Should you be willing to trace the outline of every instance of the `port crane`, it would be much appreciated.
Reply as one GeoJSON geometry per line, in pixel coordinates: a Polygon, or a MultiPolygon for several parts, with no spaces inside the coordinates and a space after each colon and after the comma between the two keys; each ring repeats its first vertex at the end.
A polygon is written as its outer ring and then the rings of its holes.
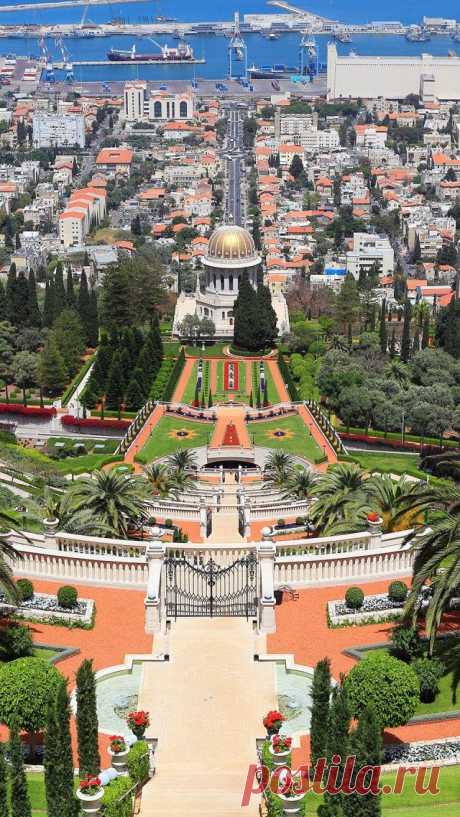
{"type": "Polygon", "coordinates": [[[299,57],[300,71],[301,75],[311,74],[318,75],[318,51],[316,41],[310,28],[306,27],[302,34],[299,46],[299,57]]]}
{"type": "Polygon", "coordinates": [[[241,34],[240,25],[240,17],[239,12],[235,12],[234,17],[233,31],[231,35],[228,47],[228,73],[229,79],[233,79],[233,61],[243,62],[244,64],[243,74],[245,78],[247,74],[247,46],[241,34]]]}
{"type": "Polygon", "coordinates": [[[59,35],[55,40],[55,45],[59,50],[61,54],[62,58],[62,66],[66,72],[65,77],[67,82],[72,82],[74,79],[73,66],[69,59],[70,55],[68,50],[64,44],[62,35],[59,35]]]}

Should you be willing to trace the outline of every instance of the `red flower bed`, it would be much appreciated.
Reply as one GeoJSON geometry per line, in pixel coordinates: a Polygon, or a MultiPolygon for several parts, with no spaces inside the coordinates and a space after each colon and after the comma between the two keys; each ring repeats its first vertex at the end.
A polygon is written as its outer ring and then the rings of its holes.
{"type": "Polygon", "coordinates": [[[224,390],[238,391],[238,362],[234,361],[225,361],[224,366],[224,390]]]}
{"type": "Polygon", "coordinates": [[[222,444],[224,446],[239,446],[240,443],[237,431],[235,426],[232,422],[226,426],[226,428],[222,444]]]}
{"type": "Polygon", "coordinates": [[[74,417],[73,415],[63,415],[61,418],[61,424],[68,426],[88,427],[99,428],[107,428],[119,430],[124,430],[130,426],[130,420],[105,419],[95,418],[86,418],[86,419],[74,417]]]}
{"type": "Polygon", "coordinates": [[[34,416],[48,418],[54,416],[57,410],[53,407],[25,406],[21,404],[5,403],[0,403],[0,413],[9,414],[18,414],[28,416],[34,416]]]}

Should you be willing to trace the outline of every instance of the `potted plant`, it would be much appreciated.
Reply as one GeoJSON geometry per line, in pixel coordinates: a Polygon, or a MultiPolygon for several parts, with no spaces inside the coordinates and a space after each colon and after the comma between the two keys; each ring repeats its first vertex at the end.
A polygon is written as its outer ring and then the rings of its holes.
{"type": "Polygon", "coordinates": [[[303,800],[305,796],[305,792],[303,789],[301,780],[294,780],[288,773],[288,778],[285,784],[281,782],[281,774],[280,777],[280,786],[277,792],[278,797],[281,799],[283,808],[283,814],[289,816],[287,815],[297,814],[301,809],[303,800]]]}
{"type": "Polygon", "coordinates": [[[138,739],[142,739],[148,726],[150,725],[149,713],[144,711],[136,711],[128,714],[127,721],[128,726],[133,733],[138,739]]]}
{"type": "Polygon", "coordinates": [[[273,711],[269,711],[263,720],[263,724],[267,731],[267,735],[271,736],[279,733],[280,729],[285,718],[279,711],[275,710],[273,711]]]}
{"type": "Polygon", "coordinates": [[[272,737],[269,747],[269,751],[273,759],[274,766],[282,766],[289,765],[289,763],[291,752],[292,739],[290,737],[282,736],[275,734],[272,737]]]}
{"type": "Polygon", "coordinates": [[[108,750],[108,752],[112,759],[112,767],[120,774],[124,775],[128,774],[127,765],[127,758],[129,753],[129,749],[123,736],[115,735],[110,737],[110,744],[108,750]]]}
{"type": "Polygon", "coordinates": [[[88,774],[80,782],[76,793],[81,805],[82,814],[94,815],[98,815],[104,794],[104,790],[101,784],[100,778],[92,775],[88,774]]]}

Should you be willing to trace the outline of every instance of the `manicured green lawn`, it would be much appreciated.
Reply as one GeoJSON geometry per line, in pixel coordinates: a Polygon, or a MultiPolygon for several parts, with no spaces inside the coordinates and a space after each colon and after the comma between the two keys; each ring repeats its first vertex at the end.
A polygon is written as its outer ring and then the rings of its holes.
{"type": "Polygon", "coordinates": [[[179,341],[163,341],[163,352],[166,357],[176,357],[179,353],[181,345],[179,341]]]}
{"type": "Polygon", "coordinates": [[[102,454],[90,454],[79,457],[68,458],[60,461],[52,461],[58,471],[64,474],[73,474],[77,475],[99,469],[111,462],[115,462],[122,459],[122,456],[102,454]]]}
{"type": "Polygon", "coordinates": [[[182,403],[190,404],[194,401],[197,378],[198,363],[196,361],[194,364],[183,395],[182,398],[182,403]]]}
{"type": "Polygon", "coordinates": [[[248,428],[251,438],[255,444],[267,448],[282,449],[293,454],[297,454],[313,462],[323,459],[323,451],[314,440],[302,420],[296,416],[264,422],[248,422],[248,428]],[[277,431],[284,431],[286,436],[276,437],[272,435],[277,431]]]}
{"type": "Polygon", "coordinates": [[[388,452],[372,452],[356,451],[350,448],[349,452],[351,457],[359,462],[362,467],[369,470],[377,470],[386,473],[404,474],[405,473],[425,479],[427,478],[427,474],[418,468],[418,464],[419,458],[417,454],[404,454],[388,452]]]}
{"type": "Polygon", "coordinates": [[[58,437],[50,437],[47,442],[47,449],[54,453],[61,451],[71,451],[77,445],[84,445],[88,453],[93,452],[96,445],[97,446],[96,453],[103,454],[110,454],[114,453],[119,443],[119,439],[107,439],[103,440],[95,438],[85,437],[80,438],[58,437]]]}
{"type": "Polygon", "coordinates": [[[238,364],[238,391],[234,392],[226,391],[224,387],[224,371],[225,361],[217,361],[216,392],[214,396],[214,402],[226,402],[231,394],[234,400],[241,403],[249,403],[249,395],[246,394],[246,365],[244,361],[236,361],[238,364]]]}
{"type": "MultiPolygon", "coordinates": [[[[400,794],[382,795],[382,814],[391,817],[418,817],[419,812],[425,817],[433,817],[438,814],[442,817],[455,817],[459,814],[460,794],[460,766],[441,767],[438,785],[440,790],[438,795],[420,795],[414,789],[416,775],[407,775],[405,784],[400,794]]],[[[322,801],[322,797],[309,791],[306,798],[307,802],[306,815],[316,815],[316,809],[322,801]]],[[[381,775],[380,786],[389,785],[394,786],[397,772],[388,772],[381,775]]],[[[425,784],[428,779],[428,770],[425,776],[425,784]]]]}
{"type": "Polygon", "coordinates": [[[34,656],[41,658],[44,660],[50,660],[54,658],[60,654],[60,651],[49,648],[38,646],[34,646],[34,656]]]}
{"type": "Polygon", "coordinates": [[[166,456],[181,448],[193,448],[206,445],[211,438],[215,425],[211,423],[201,423],[174,417],[163,417],[155,428],[149,439],[135,458],[138,462],[148,463],[158,458],[166,456]],[[174,433],[182,430],[189,432],[189,436],[181,437],[176,437],[174,433]]]}
{"type": "Polygon", "coordinates": [[[221,342],[208,346],[205,346],[204,350],[201,346],[201,344],[197,346],[186,346],[186,354],[191,357],[202,358],[209,358],[223,356],[223,350],[224,346],[228,345],[228,342],[221,342]]]}

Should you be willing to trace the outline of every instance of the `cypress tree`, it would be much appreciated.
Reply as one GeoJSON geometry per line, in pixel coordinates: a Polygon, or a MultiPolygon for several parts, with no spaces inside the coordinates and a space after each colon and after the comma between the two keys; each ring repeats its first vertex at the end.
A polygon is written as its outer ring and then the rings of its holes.
{"type": "Polygon", "coordinates": [[[328,721],[330,705],[331,687],[330,659],[324,658],[317,663],[314,670],[311,695],[312,697],[311,714],[310,737],[311,766],[314,767],[320,757],[326,757],[327,751],[328,729],[328,721]]]}
{"type": "Polygon", "coordinates": [[[40,328],[42,324],[42,318],[37,299],[35,275],[32,269],[29,274],[28,285],[28,326],[40,328]]]}
{"type": "MultiPolygon", "coordinates": [[[[333,687],[328,720],[327,758],[330,765],[333,756],[338,756],[341,761],[337,765],[339,769],[336,786],[340,787],[343,777],[344,768],[349,749],[349,731],[351,715],[347,694],[343,687],[333,687]]],[[[326,792],[324,796],[324,810],[318,811],[321,817],[338,817],[343,814],[343,803],[344,797],[343,793],[333,794],[326,792]]]]}
{"type": "Polygon", "coordinates": [[[56,698],[56,717],[61,755],[60,759],[61,775],[59,787],[61,798],[61,817],[75,817],[78,812],[77,802],[74,796],[74,768],[72,750],[72,745],[70,727],[70,709],[69,698],[65,680],[59,686],[56,698]]]}
{"type": "Polygon", "coordinates": [[[276,314],[272,306],[272,300],[269,288],[260,283],[258,287],[257,292],[257,297],[258,317],[259,321],[258,325],[260,334],[259,338],[260,348],[263,349],[273,345],[277,336],[277,319],[276,314]]]}
{"type": "Polygon", "coordinates": [[[411,314],[411,303],[406,299],[404,306],[404,317],[400,356],[402,361],[406,363],[409,361],[411,349],[410,346],[410,336],[411,314]]]}
{"type": "Polygon", "coordinates": [[[425,316],[423,323],[421,346],[422,350],[429,346],[430,326],[430,320],[428,312],[425,316]]]}
{"type": "Polygon", "coordinates": [[[121,360],[121,356],[120,352],[115,352],[110,368],[108,379],[106,395],[106,404],[109,409],[119,410],[121,404],[123,400],[125,389],[125,380],[121,360]]]}
{"type": "Polygon", "coordinates": [[[392,330],[389,349],[389,353],[391,358],[394,358],[396,353],[395,329],[393,328],[392,330]]]}
{"type": "Polygon", "coordinates": [[[416,354],[420,349],[420,332],[418,326],[415,331],[413,340],[412,345],[412,356],[416,354]]]}
{"type": "Polygon", "coordinates": [[[5,289],[2,281],[0,281],[0,320],[7,320],[7,302],[5,289]]]}
{"type": "Polygon", "coordinates": [[[199,389],[198,382],[197,382],[195,387],[195,391],[193,404],[196,406],[200,405],[199,404],[199,397],[200,397],[199,393],[199,389]]]}
{"type": "Polygon", "coordinates": [[[143,346],[138,358],[137,365],[142,371],[146,381],[151,382],[153,378],[154,373],[157,368],[157,362],[153,359],[151,347],[147,341],[143,346]]]}
{"type": "Polygon", "coordinates": [[[132,330],[133,339],[137,350],[136,352],[136,356],[139,355],[144,344],[144,336],[142,332],[138,327],[134,327],[132,330]]]}
{"type": "Polygon", "coordinates": [[[211,390],[209,390],[208,401],[208,408],[210,408],[213,406],[213,402],[211,390]]]}
{"type": "Polygon", "coordinates": [[[14,320],[10,321],[17,326],[29,326],[29,314],[28,310],[29,302],[29,289],[27,279],[23,271],[17,277],[14,289],[14,295],[15,311],[14,320]]]}
{"type": "Polygon", "coordinates": [[[347,333],[348,347],[351,352],[353,345],[352,324],[348,322],[347,333]]]}
{"type": "Polygon", "coordinates": [[[258,386],[256,398],[256,405],[258,409],[261,407],[261,397],[260,386],[258,386]]]}
{"type": "Polygon", "coordinates": [[[90,301],[87,277],[84,269],[81,274],[77,308],[81,321],[86,330],[88,330],[87,324],[90,307],[90,301]]]}
{"type": "Polygon", "coordinates": [[[56,308],[55,285],[54,278],[53,276],[49,276],[46,281],[43,320],[43,325],[48,328],[52,326],[56,316],[56,308]]]}
{"type": "Polygon", "coordinates": [[[98,723],[96,701],[96,691],[94,673],[91,660],[86,659],[81,664],[76,674],[77,722],[77,729],[79,764],[80,775],[85,776],[86,774],[97,775],[100,770],[100,759],[98,741],[98,723]]]}
{"type": "Polygon", "coordinates": [[[122,341],[124,348],[128,349],[130,356],[131,362],[131,366],[135,367],[137,363],[138,351],[134,333],[132,328],[128,327],[123,331],[122,341]]]}
{"type": "Polygon", "coordinates": [[[66,308],[66,292],[64,284],[63,271],[63,266],[61,261],[59,261],[56,266],[54,278],[55,286],[55,317],[58,317],[62,311],[66,308]]]}
{"type": "Polygon", "coordinates": [[[127,388],[125,401],[126,403],[126,408],[130,411],[137,411],[145,403],[145,397],[142,389],[134,373],[130,380],[127,388]]]}
{"type": "Polygon", "coordinates": [[[240,281],[239,290],[237,298],[234,305],[234,342],[237,347],[250,351],[258,351],[260,347],[260,335],[258,329],[259,318],[257,296],[255,291],[249,281],[247,273],[244,273],[240,281]]]}
{"type": "Polygon", "coordinates": [[[6,288],[6,316],[7,320],[14,324],[16,311],[16,287],[17,275],[16,264],[13,262],[10,266],[7,279],[6,288]]]}
{"type": "Polygon", "coordinates": [[[94,382],[98,390],[102,393],[106,390],[109,372],[114,352],[107,338],[104,337],[98,348],[95,364],[92,370],[91,378],[94,382]]]}
{"type": "Polygon", "coordinates": [[[99,321],[97,297],[96,290],[93,288],[90,293],[88,317],[86,329],[87,329],[87,342],[93,348],[97,346],[99,338],[99,321]]]}
{"type": "Polygon", "coordinates": [[[66,300],[67,308],[74,310],[78,309],[77,308],[77,304],[73,281],[72,267],[71,269],[70,265],[67,270],[66,285],[66,300]]]}
{"type": "Polygon", "coordinates": [[[61,751],[57,719],[57,715],[55,703],[49,705],[44,744],[44,770],[47,811],[48,817],[61,817],[61,802],[60,781],[62,773],[61,764],[61,751]]]}
{"type": "MultiPolygon", "coordinates": [[[[362,767],[369,766],[380,767],[382,762],[382,732],[376,718],[374,709],[368,705],[362,712],[356,728],[350,737],[350,754],[356,757],[354,771],[350,781],[350,787],[354,787],[357,775],[362,767]]],[[[343,809],[344,817],[381,817],[381,797],[372,793],[364,794],[355,793],[343,798],[343,809]]],[[[369,782],[369,774],[366,781],[369,782]]]]}
{"type": "Polygon", "coordinates": [[[14,730],[10,732],[9,752],[11,767],[10,773],[11,791],[11,796],[10,807],[11,817],[31,817],[32,813],[28,792],[26,774],[25,775],[21,740],[17,731],[14,730]]]}
{"type": "Polygon", "coordinates": [[[43,349],[40,354],[39,367],[39,373],[40,385],[47,392],[51,394],[55,394],[64,388],[66,381],[66,370],[63,358],[58,348],[53,332],[49,332],[43,349]]]}
{"type": "Polygon", "coordinates": [[[379,332],[380,340],[380,347],[383,354],[386,354],[387,350],[387,338],[386,315],[386,299],[384,298],[381,305],[380,322],[379,332]]]}
{"type": "Polygon", "coordinates": [[[8,803],[7,774],[7,767],[5,757],[4,744],[0,741],[0,817],[8,817],[9,812],[8,803]]]}
{"type": "Polygon", "coordinates": [[[253,393],[251,389],[249,400],[249,405],[252,409],[253,405],[253,393]]]}

